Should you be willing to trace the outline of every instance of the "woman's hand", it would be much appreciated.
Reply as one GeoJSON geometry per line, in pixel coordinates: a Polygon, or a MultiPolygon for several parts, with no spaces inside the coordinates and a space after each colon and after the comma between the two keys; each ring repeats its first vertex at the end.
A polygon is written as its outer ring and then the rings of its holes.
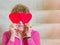
{"type": "Polygon", "coordinates": [[[9,26],[10,32],[11,30],[11,35],[10,40],[12,41],[16,40],[15,39],[16,34],[17,24],[12,24],[9,26]]]}
{"type": "Polygon", "coordinates": [[[25,25],[26,27],[26,31],[27,29],[26,33],[27,37],[31,37],[32,26],[31,25],[26,23],[25,25]]]}
{"type": "Polygon", "coordinates": [[[22,33],[23,38],[26,34],[27,37],[31,37],[31,33],[32,29],[31,25],[30,25],[26,23],[24,26],[24,31],[22,33]]]}
{"type": "Polygon", "coordinates": [[[17,24],[11,24],[9,27],[10,30],[12,35],[15,35],[16,34],[17,24]]]}

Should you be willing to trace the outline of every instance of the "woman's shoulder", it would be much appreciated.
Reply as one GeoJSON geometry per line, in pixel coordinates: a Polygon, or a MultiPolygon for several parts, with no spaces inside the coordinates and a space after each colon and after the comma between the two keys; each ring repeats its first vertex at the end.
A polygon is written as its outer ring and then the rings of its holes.
{"type": "Polygon", "coordinates": [[[5,31],[4,34],[6,34],[10,33],[10,31],[5,31]]]}
{"type": "Polygon", "coordinates": [[[34,34],[39,34],[39,31],[33,29],[32,32],[34,34]]]}
{"type": "Polygon", "coordinates": [[[10,36],[11,32],[9,31],[5,31],[3,34],[3,35],[8,36],[10,36]]]}

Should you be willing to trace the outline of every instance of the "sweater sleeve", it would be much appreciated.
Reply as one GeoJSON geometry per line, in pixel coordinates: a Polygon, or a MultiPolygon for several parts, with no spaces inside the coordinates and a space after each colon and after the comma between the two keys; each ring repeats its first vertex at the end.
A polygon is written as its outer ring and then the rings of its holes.
{"type": "Polygon", "coordinates": [[[9,40],[8,36],[10,36],[5,32],[2,37],[2,45],[14,45],[14,42],[9,40]]]}
{"type": "Polygon", "coordinates": [[[33,31],[32,38],[31,39],[27,39],[27,42],[25,38],[24,40],[25,43],[28,42],[28,45],[41,45],[40,42],[40,35],[36,30],[34,33],[33,31]]]}
{"type": "Polygon", "coordinates": [[[40,45],[40,36],[39,32],[35,31],[34,33],[33,31],[32,38],[28,40],[28,44],[31,45],[40,45]]]}

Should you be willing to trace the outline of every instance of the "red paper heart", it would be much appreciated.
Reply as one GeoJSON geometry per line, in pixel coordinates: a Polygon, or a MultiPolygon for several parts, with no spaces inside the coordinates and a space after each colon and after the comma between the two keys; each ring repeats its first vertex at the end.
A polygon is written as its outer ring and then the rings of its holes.
{"type": "Polygon", "coordinates": [[[9,16],[10,20],[14,23],[19,23],[20,22],[20,18],[18,17],[20,17],[20,13],[16,13],[16,14],[11,13],[9,16]]]}
{"type": "Polygon", "coordinates": [[[22,13],[21,15],[21,19],[23,23],[27,23],[31,20],[32,16],[29,12],[29,14],[22,13]]]}
{"type": "Polygon", "coordinates": [[[18,13],[14,14],[12,12],[9,16],[10,20],[14,23],[19,23],[21,20],[23,23],[27,23],[31,20],[32,16],[29,12],[29,14],[22,13],[18,13]]]}

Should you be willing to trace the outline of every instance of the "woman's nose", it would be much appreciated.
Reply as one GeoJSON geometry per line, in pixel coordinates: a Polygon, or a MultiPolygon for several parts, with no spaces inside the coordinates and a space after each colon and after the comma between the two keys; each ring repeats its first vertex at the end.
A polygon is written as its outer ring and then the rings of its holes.
{"type": "Polygon", "coordinates": [[[24,25],[22,21],[19,21],[21,22],[17,25],[20,27],[24,25]]]}
{"type": "Polygon", "coordinates": [[[23,22],[21,20],[19,24],[23,24],[23,22]]]}

